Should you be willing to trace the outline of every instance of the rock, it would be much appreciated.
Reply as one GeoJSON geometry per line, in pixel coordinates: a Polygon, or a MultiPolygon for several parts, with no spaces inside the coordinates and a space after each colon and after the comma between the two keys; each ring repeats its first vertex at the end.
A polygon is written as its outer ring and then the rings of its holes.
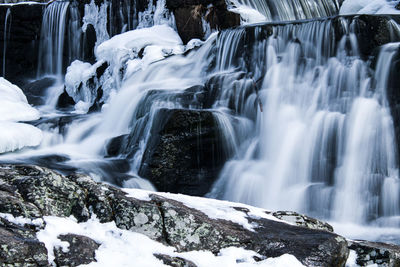
{"type": "Polygon", "coordinates": [[[37,239],[34,231],[30,229],[12,223],[0,217],[0,265],[3,266],[48,266],[47,250],[44,244],[37,239]]]}
{"type": "Polygon", "coordinates": [[[72,266],[70,267],[79,266],[84,264],[88,264],[92,262],[96,262],[95,255],[95,251],[101,246],[93,240],[87,237],[71,234],[62,235],[57,238],[63,241],[68,242],[69,244],[68,252],[64,252],[61,247],[54,248],[55,262],[58,266],[72,266]]]}
{"type": "Polygon", "coordinates": [[[81,220],[87,219],[89,215],[85,203],[85,192],[74,183],[57,173],[44,168],[27,166],[10,166],[0,169],[0,179],[10,186],[14,187],[23,199],[24,201],[32,204],[38,208],[43,215],[67,217],[72,215],[81,220]]]}
{"type": "Polygon", "coordinates": [[[59,96],[57,103],[57,108],[65,109],[63,108],[69,108],[75,105],[76,104],[72,97],[69,96],[65,89],[64,88],[64,92],[59,96]]]}
{"type": "Polygon", "coordinates": [[[27,98],[28,102],[33,105],[41,105],[45,104],[45,97],[47,90],[48,89],[56,83],[55,79],[46,77],[24,85],[22,89],[27,98]]]}
{"type": "Polygon", "coordinates": [[[36,77],[38,62],[38,53],[40,38],[40,30],[42,22],[42,15],[45,5],[37,3],[39,4],[21,5],[0,5],[0,21],[4,23],[7,10],[10,8],[11,26],[9,30],[10,34],[4,43],[4,24],[0,29],[0,58],[3,58],[4,47],[5,42],[7,45],[6,54],[6,63],[5,78],[20,86],[24,84],[27,78],[32,78],[36,77]]]}
{"type": "Polygon", "coordinates": [[[167,255],[159,254],[154,254],[154,256],[160,260],[166,265],[174,267],[197,267],[194,263],[185,259],[178,257],[172,257],[167,255]]]}
{"type": "Polygon", "coordinates": [[[148,142],[139,173],[140,176],[149,179],[159,191],[177,193],[200,196],[204,195],[210,190],[211,186],[216,179],[225,162],[229,155],[226,155],[218,126],[211,111],[168,109],[162,109],[155,116],[156,120],[153,124],[151,131],[151,138],[148,142]]]}
{"type": "Polygon", "coordinates": [[[287,211],[279,211],[277,212],[273,212],[272,215],[277,218],[288,222],[293,223],[299,226],[305,227],[311,229],[322,230],[330,232],[334,232],[334,230],[332,226],[327,223],[295,212],[287,211]]]}
{"type": "Polygon", "coordinates": [[[207,27],[209,31],[214,30],[221,30],[226,29],[240,25],[240,15],[232,12],[228,11],[225,1],[217,0],[169,0],[165,3],[169,9],[173,11],[175,18],[177,30],[183,42],[186,43],[195,38],[200,39],[206,39],[211,32],[207,32],[207,27]]]}
{"type": "Polygon", "coordinates": [[[359,240],[349,241],[348,239],[349,247],[350,249],[356,251],[357,255],[356,263],[361,266],[364,266],[376,264],[380,266],[388,266],[395,267],[400,266],[400,246],[388,244],[374,242],[364,241],[357,241],[359,240]]]}
{"type": "Polygon", "coordinates": [[[106,157],[115,157],[121,154],[122,149],[126,149],[127,145],[127,143],[128,135],[122,135],[120,136],[115,137],[111,139],[110,139],[106,145],[105,152],[106,150],[106,157]]]}
{"type": "MultiPolygon", "coordinates": [[[[252,227],[253,231],[234,222],[216,218],[211,218],[201,211],[190,207],[181,202],[156,194],[151,194],[144,200],[129,196],[124,192],[112,186],[94,182],[90,177],[82,175],[64,176],[45,168],[30,166],[24,166],[2,165],[0,169],[0,177],[7,186],[16,188],[25,202],[36,206],[42,213],[47,215],[67,217],[73,215],[80,220],[85,220],[94,213],[101,222],[109,222],[114,221],[119,228],[144,234],[152,239],[174,247],[179,252],[198,250],[209,250],[217,255],[221,249],[234,246],[252,250],[261,255],[262,259],[269,257],[277,257],[287,253],[293,255],[306,266],[343,266],[348,256],[347,241],[343,238],[331,232],[300,227],[286,223],[253,216],[247,208],[237,207],[232,202],[231,206],[245,218],[252,227]]],[[[86,238],[67,235],[60,237],[71,244],[69,257],[61,251],[56,251],[59,260],[69,260],[68,265],[80,261],[92,259],[93,252],[98,246],[86,238]],[[84,257],[76,256],[75,252],[84,251],[84,257]]],[[[19,239],[16,244],[33,255],[44,247],[34,239],[34,232],[22,230],[26,237],[34,240],[27,246],[24,239],[19,239]]],[[[5,234],[0,236],[5,243],[17,241],[6,239],[16,234],[7,225],[4,230],[5,234]]],[[[163,260],[175,262],[181,264],[178,259],[168,259],[163,256],[163,260]]],[[[40,259],[47,259],[42,254],[40,259]]],[[[14,260],[13,255],[7,258],[14,260]]],[[[192,201],[201,201],[199,198],[192,201]]],[[[30,260],[31,255],[25,259],[30,260]]],[[[15,258],[16,262],[21,260],[15,258]]]]}

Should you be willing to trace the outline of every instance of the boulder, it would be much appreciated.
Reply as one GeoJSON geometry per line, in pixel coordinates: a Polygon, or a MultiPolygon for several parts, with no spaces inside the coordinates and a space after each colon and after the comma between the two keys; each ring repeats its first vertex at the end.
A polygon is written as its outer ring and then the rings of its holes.
{"type": "MultiPolygon", "coordinates": [[[[343,266],[348,256],[347,243],[345,239],[331,232],[301,227],[276,219],[261,210],[254,214],[254,208],[232,203],[221,202],[217,200],[195,199],[191,197],[184,199],[178,196],[147,193],[146,198],[141,191],[132,191],[129,196],[126,192],[109,185],[94,182],[90,177],[82,175],[64,176],[48,169],[32,166],[24,166],[2,165],[0,169],[0,177],[6,186],[15,186],[17,192],[21,194],[22,201],[36,206],[42,214],[67,217],[73,215],[82,221],[95,214],[101,222],[114,222],[119,228],[143,234],[152,239],[173,247],[179,252],[198,250],[207,250],[217,254],[221,249],[231,247],[240,247],[257,252],[262,259],[279,256],[290,253],[307,266],[343,266]],[[206,212],[189,203],[201,203],[202,200],[207,207],[215,209],[213,213],[222,214],[218,207],[222,206],[225,214],[235,213],[232,218],[242,217],[239,223],[226,217],[210,217],[206,212]],[[137,192],[139,197],[135,197],[137,192]]],[[[24,261],[37,262],[35,266],[48,263],[44,246],[34,238],[35,230],[18,232],[19,238],[15,238],[17,226],[6,224],[1,237],[5,245],[0,247],[21,247],[22,253],[2,256],[3,261],[8,263],[21,262],[20,255],[24,256],[24,261]],[[29,238],[28,245],[24,238],[29,238]]],[[[70,243],[69,254],[56,249],[55,254],[60,265],[65,264],[69,266],[93,260],[93,253],[99,247],[94,241],[81,236],[67,235],[58,237],[70,243]]],[[[160,256],[163,262],[172,262],[173,266],[182,266],[180,259],[160,256]]]]}
{"type": "Polygon", "coordinates": [[[163,262],[165,265],[175,267],[197,267],[194,263],[185,259],[178,257],[172,257],[168,255],[159,254],[155,254],[154,256],[163,262]]]}
{"type": "Polygon", "coordinates": [[[219,128],[212,111],[196,110],[170,109],[161,109],[155,116],[156,120],[154,122],[150,132],[151,136],[147,144],[139,173],[140,176],[149,179],[159,191],[201,196],[206,194],[212,186],[229,155],[226,155],[219,128]]]}
{"type": "Polygon", "coordinates": [[[73,267],[91,263],[92,262],[96,262],[95,255],[95,251],[101,246],[93,240],[87,237],[78,235],[70,234],[62,235],[57,238],[63,241],[69,243],[68,251],[64,252],[61,247],[54,248],[55,262],[58,266],[68,266],[73,267]]]}
{"type": "Polygon", "coordinates": [[[13,223],[3,218],[0,218],[0,266],[25,266],[29,267],[40,266],[48,266],[47,250],[44,244],[37,239],[35,231],[13,223]]]}
{"type": "Polygon", "coordinates": [[[395,267],[400,266],[400,246],[393,245],[389,244],[365,241],[358,240],[350,241],[349,239],[349,249],[354,250],[357,255],[356,263],[361,266],[368,266],[376,264],[379,266],[388,266],[395,267]]]}

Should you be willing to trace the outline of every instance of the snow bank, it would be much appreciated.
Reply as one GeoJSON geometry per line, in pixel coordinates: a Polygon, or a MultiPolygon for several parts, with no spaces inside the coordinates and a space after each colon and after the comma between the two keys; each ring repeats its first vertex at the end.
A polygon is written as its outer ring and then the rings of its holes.
{"type": "Polygon", "coordinates": [[[241,24],[246,25],[246,24],[250,24],[266,22],[267,18],[262,14],[258,11],[252,8],[242,5],[238,5],[238,7],[230,8],[229,7],[229,11],[239,14],[241,18],[241,24]]]}
{"type": "Polygon", "coordinates": [[[398,10],[394,7],[399,3],[399,1],[387,0],[345,0],[342,5],[340,9],[340,15],[361,14],[400,14],[400,10],[398,10]]]}
{"type": "Polygon", "coordinates": [[[170,27],[166,25],[157,25],[152,27],[134,30],[115,36],[109,40],[102,43],[96,50],[96,55],[98,59],[102,59],[111,62],[117,58],[128,56],[132,59],[136,58],[139,54],[142,48],[149,46],[155,47],[156,46],[160,47],[164,53],[172,53],[176,54],[184,52],[182,41],[177,33],[170,27]]]}
{"type": "Polygon", "coordinates": [[[17,150],[27,146],[35,146],[39,145],[42,139],[42,132],[37,128],[31,125],[20,123],[17,122],[22,121],[33,121],[39,119],[40,115],[38,111],[29,105],[26,97],[20,88],[1,77],[0,78],[0,153],[9,152],[17,150]]]}
{"type": "Polygon", "coordinates": [[[31,121],[36,120],[40,118],[39,112],[35,109],[29,105],[26,97],[20,88],[1,77],[0,78],[0,121],[31,121]]]}
{"type": "Polygon", "coordinates": [[[0,153],[10,152],[21,149],[25,147],[31,147],[40,145],[43,137],[41,130],[31,125],[21,123],[9,122],[0,122],[0,153]]]}
{"type": "Polygon", "coordinates": [[[261,266],[265,267],[286,266],[296,267],[303,266],[294,256],[288,255],[284,255],[278,258],[272,258],[259,262],[255,262],[253,256],[259,256],[256,252],[232,247],[221,250],[220,255],[215,255],[208,251],[196,251],[184,253],[177,253],[173,247],[169,247],[150,239],[144,235],[117,228],[114,222],[102,224],[98,219],[93,218],[84,223],[77,223],[76,218],[71,218],[45,217],[46,227],[37,234],[38,239],[45,244],[49,254],[49,262],[53,265],[54,257],[54,246],[68,249],[68,243],[60,241],[57,237],[63,234],[73,234],[87,236],[101,245],[96,252],[96,261],[84,266],[133,266],[150,267],[165,266],[161,261],[154,257],[154,253],[159,254],[169,255],[173,257],[180,257],[191,261],[200,267],[219,266],[261,266]]]}

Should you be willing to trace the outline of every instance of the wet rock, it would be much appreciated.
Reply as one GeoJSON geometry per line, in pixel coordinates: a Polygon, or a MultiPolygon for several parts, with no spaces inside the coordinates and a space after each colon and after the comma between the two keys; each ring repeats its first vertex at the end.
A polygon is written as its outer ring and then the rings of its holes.
{"type": "Polygon", "coordinates": [[[75,105],[76,104],[73,98],[69,96],[65,89],[64,91],[59,97],[57,103],[57,108],[66,109],[64,108],[69,108],[75,105]]]}
{"type": "Polygon", "coordinates": [[[356,251],[357,255],[356,263],[361,266],[364,266],[376,264],[379,266],[389,266],[393,267],[400,266],[400,247],[395,245],[374,242],[364,241],[348,241],[350,249],[356,251]]]}
{"type": "Polygon", "coordinates": [[[55,83],[55,79],[49,78],[44,78],[27,84],[22,87],[22,89],[27,98],[28,102],[33,105],[41,105],[45,104],[45,97],[47,89],[54,85],[55,83]]]}
{"type": "Polygon", "coordinates": [[[225,152],[217,124],[211,111],[168,109],[161,109],[155,117],[151,131],[151,138],[148,142],[144,155],[139,175],[150,180],[159,191],[201,196],[207,193],[217,176],[228,156],[225,152]]]}
{"type": "Polygon", "coordinates": [[[69,266],[73,267],[91,263],[92,262],[96,262],[95,255],[96,250],[101,246],[93,240],[87,237],[71,234],[62,235],[57,238],[62,241],[69,242],[68,252],[64,252],[62,248],[58,247],[54,249],[55,263],[59,266],[69,266]]]}
{"type": "Polygon", "coordinates": [[[4,42],[4,24],[0,29],[0,58],[3,58],[4,44],[7,44],[5,63],[5,78],[20,86],[24,84],[26,79],[35,77],[38,63],[38,52],[40,39],[40,30],[42,22],[42,12],[45,6],[44,4],[32,4],[30,5],[4,5],[0,6],[0,20],[4,23],[7,11],[7,9],[10,9],[11,15],[11,26],[9,30],[10,34],[6,35],[6,42],[4,42]]]}
{"type": "Polygon", "coordinates": [[[24,200],[36,206],[43,215],[59,216],[66,217],[72,215],[81,220],[87,219],[89,215],[85,203],[85,192],[74,183],[55,172],[48,169],[34,166],[7,166],[0,169],[0,179],[1,179],[10,185],[16,188],[18,192],[24,200]]]}
{"type": "MultiPolygon", "coordinates": [[[[144,234],[152,239],[174,247],[181,252],[197,250],[209,250],[217,255],[221,249],[234,246],[252,250],[260,254],[263,259],[269,257],[276,257],[286,254],[292,254],[306,266],[342,266],[346,260],[348,255],[347,243],[344,238],[330,232],[306,228],[309,224],[300,227],[286,223],[252,216],[246,208],[235,209],[243,214],[243,218],[252,226],[252,230],[231,221],[211,218],[201,211],[190,207],[181,202],[155,194],[151,194],[144,199],[139,199],[109,185],[94,182],[90,177],[84,175],[62,176],[48,169],[30,166],[21,166],[3,165],[0,169],[0,177],[4,182],[3,187],[15,187],[25,202],[30,203],[38,208],[42,214],[56,216],[68,216],[73,215],[80,220],[85,220],[93,213],[102,222],[114,221],[119,228],[144,234]]],[[[84,261],[93,259],[93,251],[99,246],[90,240],[82,237],[68,235],[60,237],[70,243],[69,254],[56,249],[60,265],[72,266],[84,261]],[[85,252],[84,256],[76,255],[78,251],[85,252]]],[[[0,228],[4,233],[0,238],[4,243],[19,247],[30,256],[24,259],[31,261],[31,257],[38,254],[44,246],[34,239],[34,230],[21,229],[16,226],[10,228],[7,224],[3,229],[0,224],[0,228]],[[32,241],[27,245],[23,238],[28,238],[32,241]],[[18,241],[13,237],[18,234],[18,241]]],[[[20,262],[15,254],[11,256],[1,256],[12,262],[20,262]]],[[[171,263],[181,264],[180,260],[172,258],[171,263]]],[[[39,259],[48,260],[43,253],[39,259]]]]}
{"type": "Polygon", "coordinates": [[[186,43],[194,38],[201,39],[208,37],[212,30],[221,30],[226,29],[240,25],[240,15],[232,12],[228,11],[225,1],[217,0],[169,0],[165,3],[169,9],[173,11],[175,17],[177,30],[183,42],[186,43]]]}
{"type": "Polygon", "coordinates": [[[34,231],[30,229],[12,223],[0,217],[0,266],[48,266],[47,250],[44,244],[37,239],[34,231]]]}
{"type": "Polygon", "coordinates": [[[121,152],[125,147],[126,149],[127,143],[128,135],[122,135],[113,138],[107,142],[105,150],[106,150],[106,156],[109,157],[115,157],[121,154],[121,152]]]}
{"type": "Polygon", "coordinates": [[[273,212],[272,215],[277,218],[281,220],[296,224],[298,226],[307,227],[305,228],[334,232],[334,230],[332,226],[327,223],[295,212],[287,211],[279,211],[277,212],[273,212]]]}
{"type": "Polygon", "coordinates": [[[196,265],[192,262],[182,258],[178,257],[172,257],[167,255],[159,254],[154,254],[155,257],[162,261],[165,265],[175,267],[196,267],[196,265]]]}

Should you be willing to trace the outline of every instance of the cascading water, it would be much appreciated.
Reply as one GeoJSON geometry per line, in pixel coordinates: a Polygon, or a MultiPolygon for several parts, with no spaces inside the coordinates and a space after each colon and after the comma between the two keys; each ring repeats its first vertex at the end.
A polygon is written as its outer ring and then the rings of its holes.
{"type": "Polygon", "coordinates": [[[3,54],[3,61],[2,72],[2,76],[5,77],[6,73],[6,60],[7,46],[7,42],[10,37],[11,26],[12,22],[11,10],[12,9],[8,8],[6,13],[4,25],[4,35],[3,54]]]}
{"type": "Polygon", "coordinates": [[[278,1],[272,0],[227,0],[227,3],[234,12],[238,12],[244,15],[245,19],[247,14],[249,15],[257,12],[264,16],[263,20],[268,22],[277,21],[285,21],[307,19],[322,17],[327,17],[337,15],[339,11],[339,4],[337,0],[282,0],[278,1]]]}
{"type": "Polygon", "coordinates": [[[61,2],[55,1],[46,7],[43,17],[41,32],[41,42],[39,52],[38,77],[44,74],[54,74],[60,77],[63,72],[63,58],[65,41],[66,21],[68,9],[70,2],[61,2]]]}
{"type": "MultiPolygon", "coordinates": [[[[227,163],[210,196],[246,203],[274,210],[286,209],[299,211],[332,220],[365,223],[373,221],[385,224],[400,225],[400,220],[392,218],[400,215],[399,204],[399,185],[397,155],[394,136],[393,124],[386,98],[386,82],[392,60],[398,49],[398,44],[389,44],[381,49],[374,78],[366,62],[362,61],[359,56],[357,40],[352,32],[346,33],[338,44],[336,54],[333,28],[328,20],[297,25],[275,26],[271,37],[254,45],[255,66],[260,57],[265,66],[265,75],[258,93],[265,110],[257,112],[257,133],[242,146],[234,159],[227,163]],[[376,85],[372,82],[373,78],[378,81],[376,85]]],[[[221,52],[229,47],[233,52],[232,42],[228,36],[234,33],[225,33],[226,39],[218,46],[221,52]]],[[[236,38],[244,38],[244,30],[239,28],[236,38]]],[[[344,30],[355,26],[348,27],[343,20],[344,30]]],[[[255,73],[259,75],[263,72],[256,68],[255,73]]],[[[227,64],[224,68],[236,66],[227,64]]],[[[227,82],[226,88],[230,88],[227,82]]]]}

